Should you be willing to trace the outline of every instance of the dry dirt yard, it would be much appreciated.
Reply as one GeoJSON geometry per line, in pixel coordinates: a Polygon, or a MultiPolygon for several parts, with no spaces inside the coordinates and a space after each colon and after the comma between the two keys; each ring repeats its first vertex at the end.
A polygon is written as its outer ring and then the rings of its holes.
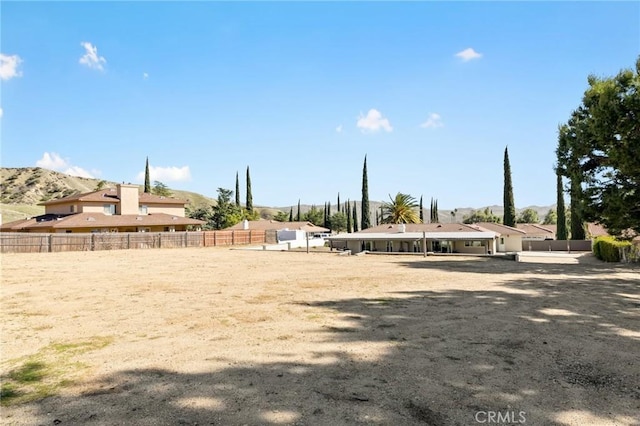
{"type": "Polygon", "coordinates": [[[286,424],[313,425],[460,425],[489,424],[566,425],[640,425],[640,269],[636,266],[604,264],[584,258],[578,264],[524,263],[488,258],[315,254],[247,251],[212,248],[2,255],[2,424],[50,425],[263,425],[286,424]]]}

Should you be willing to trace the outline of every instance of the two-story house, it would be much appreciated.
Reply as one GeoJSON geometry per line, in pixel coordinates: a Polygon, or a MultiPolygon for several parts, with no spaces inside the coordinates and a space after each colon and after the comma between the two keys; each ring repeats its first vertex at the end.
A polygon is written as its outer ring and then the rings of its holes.
{"type": "Polygon", "coordinates": [[[45,214],[28,219],[3,224],[0,228],[2,232],[80,233],[99,232],[163,232],[184,231],[191,227],[196,229],[206,222],[185,217],[185,206],[188,201],[145,193],[140,194],[137,185],[119,184],[115,187],[87,193],[73,195],[41,203],[45,208],[45,214]]]}

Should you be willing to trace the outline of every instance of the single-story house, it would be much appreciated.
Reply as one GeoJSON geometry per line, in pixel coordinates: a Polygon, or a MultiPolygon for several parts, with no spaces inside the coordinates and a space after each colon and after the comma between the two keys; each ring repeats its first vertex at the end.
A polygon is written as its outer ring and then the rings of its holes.
{"type": "Polygon", "coordinates": [[[41,203],[45,208],[45,214],[33,218],[9,222],[0,226],[0,232],[76,233],[113,232],[164,232],[185,231],[190,228],[198,229],[206,222],[185,217],[185,206],[188,201],[145,193],[140,194],[137,185],[118,184],[115,188],[109,188],[91,192],[73,195],[41,203]]]}
{"type": "Polygon", "coordinates": [[[548,225],[543,225],[531,223],[518,223],[515,228],[522,230],[527,234],[522,237],[522,241],[543,240],[556,240],[556,234],[557,226],[552,224],[548,225]]]}
{"type": "Polygon", "coordinates": [[[525,231],[512,227],[497,223],[482,222],[471,225],[478,228],[481,230],[487,230],[495,232],[498,235],[496,243],[497,252],[518,252],[523,250],[522,240],[526,233],[525,231]]]}
{"type": "Polygon", "coordinates": [[[416,252],[462,253],[477,254],[492,254],[496,252],[496,243],[498,235],[492,231],[479,229],[470,225],[452,223],[442,224],[433,223],[429,224],[383,224],[354,233],[344,233],[328,237],[332,247],[348,249],[354,254],[365,250],[375,252],[403,252],[407,253],[416,252]]]}

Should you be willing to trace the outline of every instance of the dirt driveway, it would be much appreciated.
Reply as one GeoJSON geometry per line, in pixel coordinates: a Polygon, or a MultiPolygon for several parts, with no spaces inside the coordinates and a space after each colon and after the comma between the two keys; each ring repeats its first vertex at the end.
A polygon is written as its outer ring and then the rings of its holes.
{"type": "Polygon", "coordinates": [[[523,424],[538,425],[640,425],[640,268],[623,265],[612,266],[593,261],[574,264],[522,263],[497,259],[458,257],[371,256],[241,251],[224,249],[171,249],[161,250],[2,255],[2,424],[266,425],[273,424],[328,425],[425,425],[523,424]]]}

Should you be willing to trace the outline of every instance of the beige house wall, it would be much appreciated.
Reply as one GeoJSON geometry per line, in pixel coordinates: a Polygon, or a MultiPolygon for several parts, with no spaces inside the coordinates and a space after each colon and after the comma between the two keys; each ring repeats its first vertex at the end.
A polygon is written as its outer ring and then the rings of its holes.
{"type": "Polygon", "coordinates": [[[78,213],[78,206],[71,202],[70,203],[58,204],[49,206],[45,206],[45,214],[65,214],[78,213]],[[75,206],[73,211],[71,211],[71,206],[75,206]]]}
{"type": "MultiPolygon", "coordinates": [[[[508,252],[517,252],[522,251],[522,235],[507,235],[503,234],[498,237],[498,240],[503,237],[505,246],[503,251],[508,252]]],[[[498,243],[499,245],[499,240],[498,243]]]]}
{"type": "MultiPolygon", "coordinates": [[[[104,203],[88,203],[81,206],[81,212],[84,213],[104,213],[104,205],[107,204],[117,204],[112,202],[111,203],[107,202],[104,203]]],[[[117,212],[117,208],[116,206],[116,210],[117,212]]]]}
{"type": "Polygon", "coordinates": [[[137,215],[139,212],[139,203],[138,205],[139,196],[138,185],[133,185],[117,184],[117,194],[120,201],[120,208],[117,214],[122,215],[137,215]]]}

